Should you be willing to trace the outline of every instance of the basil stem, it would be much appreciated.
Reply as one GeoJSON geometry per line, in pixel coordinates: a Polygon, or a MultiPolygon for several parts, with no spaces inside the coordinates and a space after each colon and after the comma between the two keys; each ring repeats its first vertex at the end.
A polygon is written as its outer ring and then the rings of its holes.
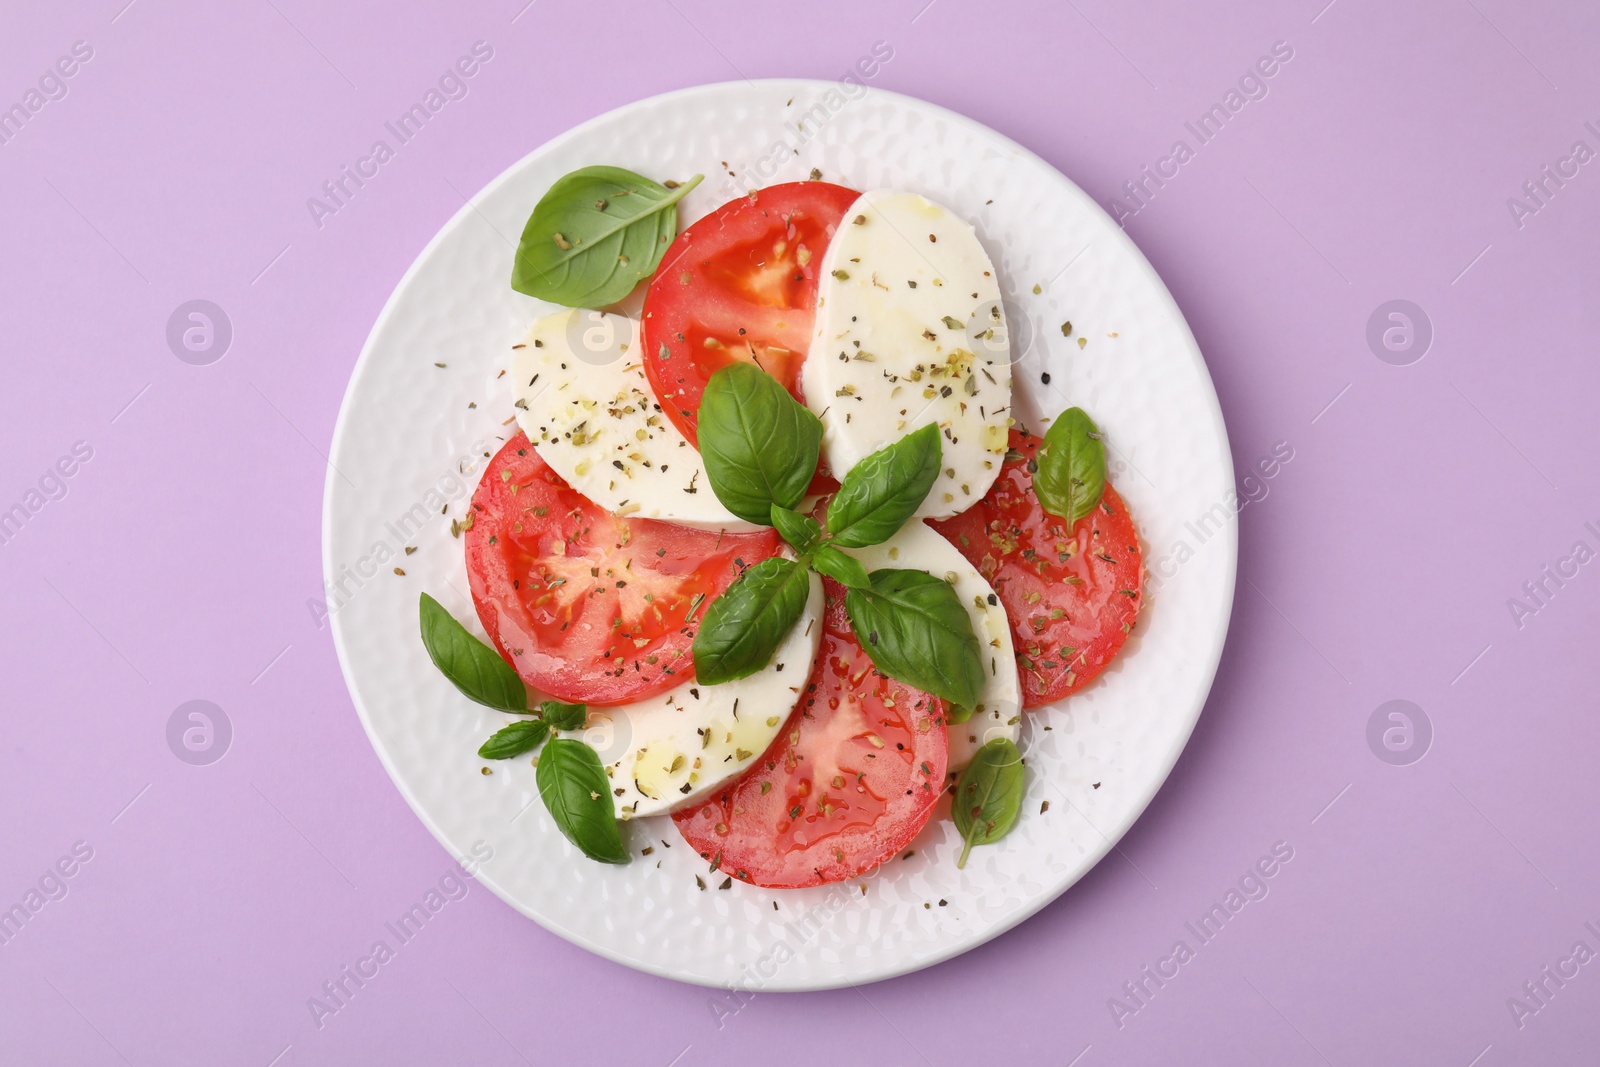
{"type": "Polygon", "coordinates": [[[480,758],[497,760],[511,758],[532,750],[544,742],[550,732],[550,723],[537,719],[516,721],[496,732],[477,750],[480,758]]]}
{"type": "Polygon", "coordinates": [[[837,543],[851,547],[861,547],[882,543],[894,535],[917,511],[938,476],[943,455],[938,426],[930,424],[871,454],[851,468],[828,507],[827,528],[837,543]]]}
{"type": "Polygon", "coordinates": [[[1002,838],[1014,827],[1020,812],[1024,793],[1025,777],[1021,754],[1015,744],[1007,738],[995,738],[980,748],[959,778],[952,806],[954,822],[965,843],[956,867],[963,868],[973,846],[992,843],[1002,838]]]}
{"type": "Polygon", "coordinates": [[[1099,503],[1105,487],[1105,456],[1104,445],[1096,425],[1081,408],[1073,407],[1062,413],[1049,428],[1036,455],[1037,468],[1033,476],[1033,487],[1042,509],[1064,520],[1070,529],[1099,503]]]}
{"type": "Polygon", "coordinates": [[[495,650],[473,636],[428,594],[422,592],[419,607],[421,638],[432,662],[465,696],[477,703],[506,712],[525,714],[528,710],[527,692],[519,676],[495,650]]]}
{"type": "Polygon", "coordinates": [[[536,205],[522,233],[513,266],[511,287],[519,292],[568,307],[602,307],[625,298],[641,280],[652,276],[677,231],[676,203],[702,180],[698,174],[673,190],[625,169],[596,165],[574,171],[557,180],[536,205]]]}
{"type": "Polygon", "coordinates": [[[628,863],[629,855],[622,843],[620,831],[615,815],[612,787],[597,753],[583,742],[575,739],[559,738],[549,742],[540,756],[536,770],[536,782],[542,799],[560,831],[588,857],[604,863],[628,863]]]}
{"type": "Polygon", "coordinates": [[[941,579],[918,570],[880,569],[870,574],[870,587],[849,589],[845,604],[855,636],[872,661],[884,674],[955,704],[975,706],[985,683],[980,646],[968,613],[952,587],[941,579]]]}
{"type": "Polygon", "coordinates": [[[735,362],[713,373],[703,393],[698,425],[698,445],[713,491],[720,502],[741,519],[760,525],[770,524],[773,505],[792,509],[802,499],[816,469],[822,432],[821,420],[793,399],[777,380],[751,364],[735,362]]]}
{"type": "Polygon", "coordinates": [[[709,605],[692,647],[696,678],[707,685],[745,678],[764,668],[804,611],[810,592],[810,573],[799,562],[774,555],[747,570],[709,605]]]}

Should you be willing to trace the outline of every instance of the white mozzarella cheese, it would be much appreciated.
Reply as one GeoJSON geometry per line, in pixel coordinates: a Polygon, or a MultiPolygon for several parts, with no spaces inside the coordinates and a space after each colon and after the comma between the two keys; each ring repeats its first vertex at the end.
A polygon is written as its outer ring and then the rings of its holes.
{"type": "Polygon", "coordinates": [[[913,193],[882,189],[861,195],[825,253],[812,345],[800,374],[808,406],[823,420],[823,453],[836,478],[875,451],[930,423],[941,427],[942,471],[917,514],[940,519],[964,512],[987,492],[1000,471],[1006,450],[1011,408],[1010,356],[1000,292],[993,266],[971,226],[947,209],[913,193]]]}
{"type": "Polygon", "coordinates": [[[639,323],[624,317],[575,308],[538,319],[512,357],[516,420],[539,454],[573,488],[599,506],[614,513],[668,521],[704,529],[744,532],[758,528],[729,513],[712,491],[700,455],[662,411],[651,390],[639,358],[639,323]]]}
{"type": "Polygon", "coordinates": [[[868,571],[886,568],[919,569],[950,582],[968,612],[983,655],[986,684],[973,714],[965,723],[949,725],[949,771],[963,770],[981,745],[1000,736],[1015,742],[1020,735],[1021,695],[1011,633],[1005,610],[989,583],[948,540],[915,518],[887,541],[879,545],[844,550],[858,559],[868,571]]]}
{"type": "Polygon", "coordinates": [[[742,773],[767,749],[801,697],[810,675],[822,632],[823,590],[820,578],[812,574],[806,610],[765,669],[741,680],[714,685],[689,682],[661,694],[625,705],[592,708],[583,740],[601,753],[619,817],[629,819],[663,814],[697,803],[732,778],[742,773]]]}

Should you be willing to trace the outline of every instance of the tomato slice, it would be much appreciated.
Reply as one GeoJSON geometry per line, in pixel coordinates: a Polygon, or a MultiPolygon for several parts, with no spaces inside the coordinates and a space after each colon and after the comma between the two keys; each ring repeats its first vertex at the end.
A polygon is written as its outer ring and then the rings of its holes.
{"type": "Polygon", "coordinates": [[[947,764],[947,738],[944,701],[878,674],[852,633],[844,604],[844,588],[825,578],[824,629],[815,666],[804,697],[775,741],[747,772],[708,802],[673,815],[683,837],[720,872],[759,886],[779,888],[804,887],[840,881],[870,871],[905,847],[927,822],[942,791],[947,764]]]}
{"type": "Polygon", "coordinates": [[[668,416],[693,445],[697,440],[697,415],[705,385],[715,371],[735,360],[754,363],[770,373],[800,400],[799,369],[809,347],[823,253],[858,192],[819,180],[773,185],[729,202],[685,229],[669,248],[646,294],[642,319],[644,363],[652,388],[668,416]]]}
{"type": "Polygon", "coordinates": [[[1109,664],[1133,630],[1142,596],[1142,552],[1130,513],[1108,480],[1100,504],[1068,533],[1062,520],[1043,511],[1033,490],[1031,468],[1042,438],[1014,427],[1010,434],[1008,458],[991,490],[977,505],[953,519],[928,523],[956,546],[996,589],[1011,624],[1025,708],[1052,702],[1087,685],[1109,664]]]}
{"type": "Polygon", "coordinates": [[[693,679],[692,641],[705,602],[719,595],[743,569],[779,551],[777,533],[717,534],[658,521],[613,516],[574,490],[540,458],[524,434],[518,432],[490,461],[472,499],[471,525],[464,535],[468,577],[478,615],[498,650],[530,686],[563,700],[602,705],[636,700],[693,679]]]}

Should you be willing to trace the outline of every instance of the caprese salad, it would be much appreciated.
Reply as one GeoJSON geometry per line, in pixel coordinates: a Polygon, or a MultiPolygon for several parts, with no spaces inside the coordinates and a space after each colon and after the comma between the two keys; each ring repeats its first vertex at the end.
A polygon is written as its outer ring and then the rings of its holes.
{"type": "Polygon", "coordinates": [[[489,462],[458,529],[484,644],[425,593],[419,606],[422,641],[432,660],[466,697],[514,717],[478,749],[484,761],[531,757],[537,789],[556,827],[590,859],[618,864],[631,859],[620,823],[666,814],[715,873],[762,887],[806,887],[858,876],[903,851],[935,814],[948,810],[968,852],[1005,835],[1019,818],[1026,763],[1017,743],[1024,709],[1059,700],[1087,684],[1114,658],[1138,620],[1144,567],[1134,521],[1108,480],[1099,429],[1076,407],[1032,433],[1012,416],[1012,363],[997,272],[971,226],[946,207],[894,188],[861,192],[814,178],[758,190],[725,204],[678,234],[677,203],[700,179],[660,183],[615,167],[588,167],[558,180],[533,209],[516,254],[512,288],[568,309],[537,319],[511,355],[516,432],[489,462]],[[647,281],[638,319],[614,308],[647,281]]]}

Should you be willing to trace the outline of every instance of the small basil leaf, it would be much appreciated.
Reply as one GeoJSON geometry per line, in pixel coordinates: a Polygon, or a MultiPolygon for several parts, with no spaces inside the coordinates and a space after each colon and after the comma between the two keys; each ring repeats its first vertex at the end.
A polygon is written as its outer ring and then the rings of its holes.
{"type": "Polygon", "coordinates": [[[828,507],[827,528],[839,544],[852,547],[873,546],[889,539],[913,516],[937,478],[943,454],[937,425],[927,425],[863,459],[850,470],[828,507]]]}
{"type": "Polygon", "coordinates": [[[995,738],[980,748],[959,778],[952,806],[953,821],[965,844],[956,866],[962,869],[973,846],[992,843],[1004,837],[1014,826],[1019,815],[1023,798],[1025,774],[1021,755],[1015,744],[1007,738],[995,738]]]}
{"type": "Polygon", "coordinates": [[[553,700],[546,700],[540,706],[540,713],[545,721],[552,727],[565,730],[579,730],[585,726],[587,719],[587,705],[565,703],[553,700]]]}
{"type": "Polygon", "coordinates": [[[628,863],[629,855],[622,843],[615,812],[611,783],[596,752],[579,739],[559,738],[550,742],[540,755],[536,772],[536,781],[542,800],[561,832],[589,858],[608,863],[628,863]]]}
{"type": "Polygon", "coordinates": [[[653,274],[677,231],[676,203],[702,180],[698,174],[673,190],[625,169],[596,165],[571,172],[560,179],[541,197],[524,228],[514,261],[511,286],[519,292],[569,307],[599,307],[617,302],[628,295],[639,282],[653,274]]]}
{"type": "Polygon", "coordinates": [[[550,731],[549,723],[535,719],[516,721],[496,732],[477,750],[480,758],[497,760],[512,758],[534,749],[546,739],[550,731]]]}
{"type": "Polygon", "coordinates": [[[981,649],[966,609],[950,584],[920,570],[880,569],[870,574],[870,588],[852,588],[846,594],[846,606],[854,634],[876,667],[885,674],[952,703],[968,706],[977,704],[984,682],[981,649]]]}
{"type": "Polygon", "coordinates": [[[793,399],[778,381],[752,364],[735,362],[714,372],[704,391],[698,418],[698,444],[713,491],[720,502],[741,519],[763,525],[770,523],[772,505],[791,509],[802,499],[816,469],[823,427],[817,417],[793,399]]]}
{"type": "Polygon", "coordinates": [[[821,525],[808,515],[774,504],[771,508],[770,523],[790,546],[798,553],[803,553],[812,547],[821,535],[821,525]]]}
{"type": "Polygon", "coordinates": [[[975,710],[974,706],[958,704],[952,702],[947,705],[946,723],[953,725],[964,723],[970,720],[975,710]]]}
{"type": "Polygon", "coordinates": [[[870,586],[870,579],[864,567],[859,561],[831,543],[823,543],[812,552],[812,567],[818,572],[834,579],[849,588],[861,588],[870,586]]]}
{"type": "Polygon", "coordinates": [[[1091,512],[1101,499],[1105,483],[1105,452],[1101,436],[1095,424],[1081,408],[1073,407],[1062,413],[1049,428],[1036,455],[1037,469],[1033,477],[1034,490],[1042,509],[1064,520],[1071,526],[1091,512]]]}
{"type": "Polygon", "coordinates": [[[524,713],[528,710],[527,692],[519,676],[496,651],[473,636],[427,593],[420,597],[420,624],[422,641],[434,665],[468,698],[480,704],[506,712],[524,713]]]}
{"type": "Polygon", "coordinates": [[[750,568],[711,603],[692,645],[696,679],[707,685],[742,679],[764,668],[805,609],[810,590],[809,574],[797,561],[772,556],[750,568]]]}

